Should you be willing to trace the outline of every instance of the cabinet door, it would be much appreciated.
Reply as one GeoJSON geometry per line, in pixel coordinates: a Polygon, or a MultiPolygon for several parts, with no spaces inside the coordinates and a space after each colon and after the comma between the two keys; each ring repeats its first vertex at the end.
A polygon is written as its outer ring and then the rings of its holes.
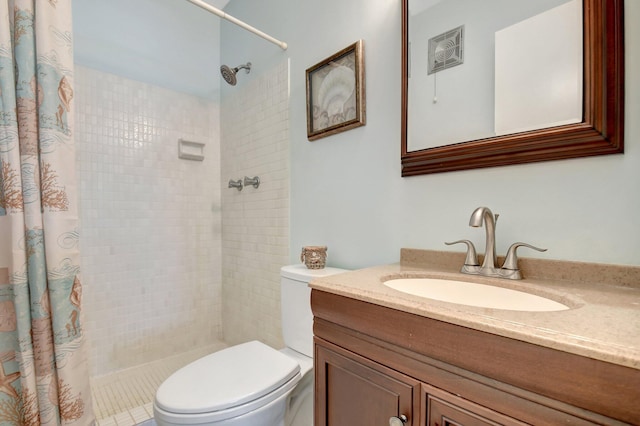
{"type": "Polygon", "coordinates": [[[426,410],[427,426],[520,426],[525,424],[516,420],[484,407],[438,389],[428,385],[423,385],[423,399],[425,402],[426,410]]]}
{"type": "Polygon", "coordinates": [[[418,426],[418,419],[414,417],[414,399],[419,402],[419,383],[413,379],[329,344],[333,349],[316,344],[315,358],[316,372],[315,390],[316,388],[315,426],[387,426],[391,417],[406,416],[406,426],[418,426]]]}

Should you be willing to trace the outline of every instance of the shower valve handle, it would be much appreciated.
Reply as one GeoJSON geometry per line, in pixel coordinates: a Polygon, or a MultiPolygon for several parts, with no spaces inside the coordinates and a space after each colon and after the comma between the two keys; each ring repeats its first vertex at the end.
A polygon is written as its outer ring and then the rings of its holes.
{"type": "Polygon", "coordinates": [[[258,176],[250,177],[245,176],[244,179],[244,186],[248,186],[251,185],[255,188],[257,189],[260,185],[260,180],[258,176]]]}
{"type": "Polygon", "coordinates": [[[243,189],[243,185],[242,180],[238,179],[239,180],[229,180],[228,184],[228,188],[235,188],[239,190],[237,191],[241,191],[243,189]]]}

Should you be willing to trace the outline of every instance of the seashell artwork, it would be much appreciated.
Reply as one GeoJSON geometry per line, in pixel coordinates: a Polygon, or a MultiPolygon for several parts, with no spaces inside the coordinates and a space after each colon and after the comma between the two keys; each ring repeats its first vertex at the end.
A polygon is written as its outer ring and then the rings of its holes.
{"type": "MultiPolygon", "coordinates": [[[[355,87],[355,75],[354,70],[344,65],[334,65],[331,70],[327,73],[319,87],[317,96],[318,104],[314,106],[314,114],[316,130],[320,130],[334,124],[338,124],[343,121],[355,118],[355,99],[354,95],[355,87]]],[[[319,75],[314,76],[319,80],[319,75]]]]}
{"type": "Polygon", "coordinates": [[[362,39],[352,45],[319,63],[307,70],[307,104],[308,136],[309,140],[313,140],[365,124],[364,77],[364,69],[362,39]]]}

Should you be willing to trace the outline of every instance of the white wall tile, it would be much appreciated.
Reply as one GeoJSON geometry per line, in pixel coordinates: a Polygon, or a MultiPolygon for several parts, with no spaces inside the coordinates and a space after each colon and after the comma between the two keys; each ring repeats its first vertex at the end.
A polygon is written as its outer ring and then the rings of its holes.
{"type": "Polygon", "coordinates": [[[222,103],[222,138],[221,147],[223,192],[222,271],[223,293],[223,325],[225,342],[231,344],[257,339],[276,347],[282,347],[280,312],[280,268],[289,262],[289,180],[288,61],[283,62],[243,85],[234,87],[222,103]],[[246,187],[241,191],[226,188],[229,179],[241,179],[245,176],[258,176],[261,181],[260,188],[246,187]]]}
{"type": "Polygon", "coordinates": [[[81,225],[81,248],[85,295],[84,308],[91,351],[92,375],[103,374],[154,360],[209,344],[221,337],[221,241],[219,105],[213,102],[76,65],[75,85],[77,161],[81,225]],[[206,143],[205,160],[201,162],[177,159],[178,138],[206,143]]]}

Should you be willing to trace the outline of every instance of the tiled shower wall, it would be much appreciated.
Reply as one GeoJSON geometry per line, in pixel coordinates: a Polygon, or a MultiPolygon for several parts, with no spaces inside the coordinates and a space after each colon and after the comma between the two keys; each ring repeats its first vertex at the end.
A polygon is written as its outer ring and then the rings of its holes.
{"type": "Polygon", "coordinates": [[[83,67],[75,66],[76,133],[81,229],[80,234],[84,290],[84,313],[90,348],[91,375],[99,375],[159,359],[209,344],[222,337],[221,316],[221,232],[219,122],[219,106],[213,102],[83,67]],[[178,159],[178,138],[206,143],[204,162],[178,159]]]}
{"type": "Polygon", "coordinates": [[[289,133],[288,110],[289,95],[288,60],[246,83],[228,89],[222,103],[222,155],[223,255],[223,324],[225,341],[230,344],[256,339],[278,348],[282,346],[280,311],[280,268],[289,261],[289,133]],[[226,187],[229,179],[241,179],[245,176],[258,176],[261,182],[259,188],[249,186],[240,191],[226,187]]]}

